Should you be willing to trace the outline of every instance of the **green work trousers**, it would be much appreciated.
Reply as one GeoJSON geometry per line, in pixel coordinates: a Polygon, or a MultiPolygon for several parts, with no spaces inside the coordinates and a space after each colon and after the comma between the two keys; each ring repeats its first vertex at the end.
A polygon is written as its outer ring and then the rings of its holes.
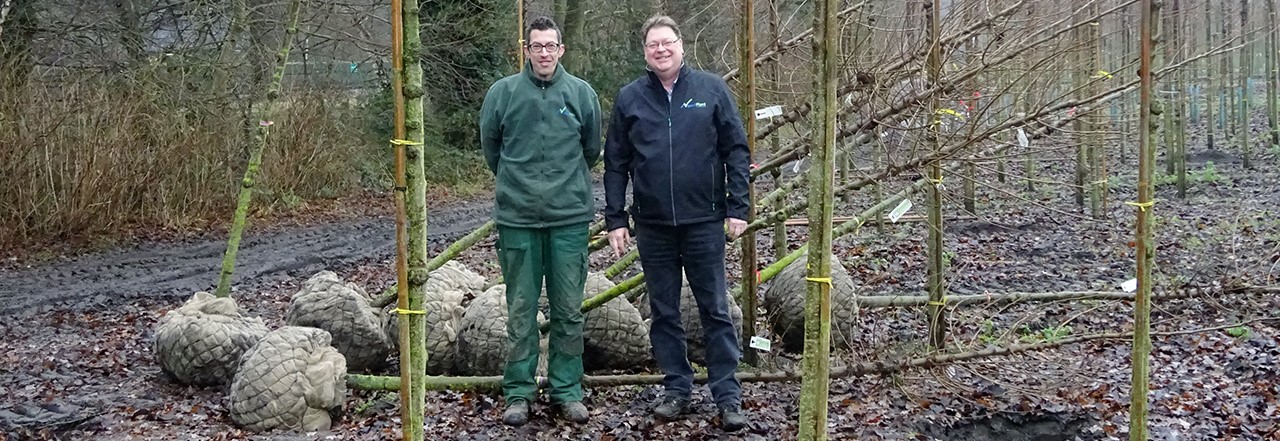
{"type": "Polygon", "coordinates": [[[583,330],[584,316],[581,310],[587,266],[588,224],[581,223],[566,226],[543,228],[498,227],[498,256],[506,286],[508,350],[503,382],[504,397],[509,403],[520,398],[532,404],[537,394],[535,375],[539,360],[539,326],[537,319],[540,294],[545,279],[550,315],[549,358],[548,363],[549,397],[554,404],[582,400],[583,352],[583,330]]]}

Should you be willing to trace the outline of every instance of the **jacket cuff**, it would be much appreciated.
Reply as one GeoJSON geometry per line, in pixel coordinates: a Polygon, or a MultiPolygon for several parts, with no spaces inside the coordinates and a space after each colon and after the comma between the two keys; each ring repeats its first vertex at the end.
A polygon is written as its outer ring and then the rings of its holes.
{"type": "Polygon", "coordinates": [[[606,232],[612,231],[619,228],[625,228],[629,227],[628,218],[626,214],[619,215],[621,216],[611,217],[606,219],[606,232]]]}
{"type": "Polygon", "coordinates": [[[747,210],[744,206],[744,208],[731,208],[727,210],[726,215],[727,218],[733,218],[742,220],[747,221],[747,210]]]}

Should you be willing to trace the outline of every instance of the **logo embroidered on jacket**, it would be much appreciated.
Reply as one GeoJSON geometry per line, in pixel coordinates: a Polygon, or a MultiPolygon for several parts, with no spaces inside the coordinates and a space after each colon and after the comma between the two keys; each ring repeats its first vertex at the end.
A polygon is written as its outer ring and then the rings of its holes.
{"type": "Polygon", "coordinates": [[[680,108],[704,108],[708,105],[704,102],[693,102],[693,99],[689,99],[689,100],[682,104],[680,108]]]}
{"type": "Polygon", "coordinates": [[[559,109],[558,113],[562,115],[572,117],[573,113],[572,112],[568,110],[567,105],[559,109]]]}

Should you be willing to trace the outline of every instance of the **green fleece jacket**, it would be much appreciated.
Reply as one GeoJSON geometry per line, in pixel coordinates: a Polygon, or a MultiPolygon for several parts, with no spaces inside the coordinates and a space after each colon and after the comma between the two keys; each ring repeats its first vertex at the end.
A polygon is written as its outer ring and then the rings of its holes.
{"type": "Polygon", "coordinates": [[[601,112],[597,94],[587,82],[567,73],[561,65],[549,81],[536,78],[531,66],[527,63],[523,72],[498,80],[487,92],[480,113],[481,146],[489,167],[496,177],[494,218],[497,224],[510,227],[545,228],[590,221],[594,214],[594,200],[589,170],[601,157],[601,112]]]}

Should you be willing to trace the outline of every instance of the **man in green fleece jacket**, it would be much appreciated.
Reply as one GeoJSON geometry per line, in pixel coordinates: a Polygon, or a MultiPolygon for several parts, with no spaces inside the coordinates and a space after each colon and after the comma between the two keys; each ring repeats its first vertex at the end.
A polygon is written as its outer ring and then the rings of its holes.
{"type": "Polygon", "coordinates": [[[580,312],[587,266],[588,224],[594,216],[594,201],[589,168],[599,160],[601,151],[601,114],[597,94],[588,83],[567,73],[558,62],[565,50],[558,28],[550,18],[542,17],[533,20],[525,30],[527,62],[522,72],[497,81],[487,92],[480,114],[481,145],[489,167],[496,175],[494,218],[498,226],[498,257],[506,284],[508,352],[502,388],[507,405],[503,422],[514,427],[527,423],[530,405],[536,398],[535,372],[539,358],[538,300],[545,279],[551,321],[548,370],[550,400],[558,406],[566,419],[580,424],[588,419],[581,388],[584,315],[580,312]]]}

